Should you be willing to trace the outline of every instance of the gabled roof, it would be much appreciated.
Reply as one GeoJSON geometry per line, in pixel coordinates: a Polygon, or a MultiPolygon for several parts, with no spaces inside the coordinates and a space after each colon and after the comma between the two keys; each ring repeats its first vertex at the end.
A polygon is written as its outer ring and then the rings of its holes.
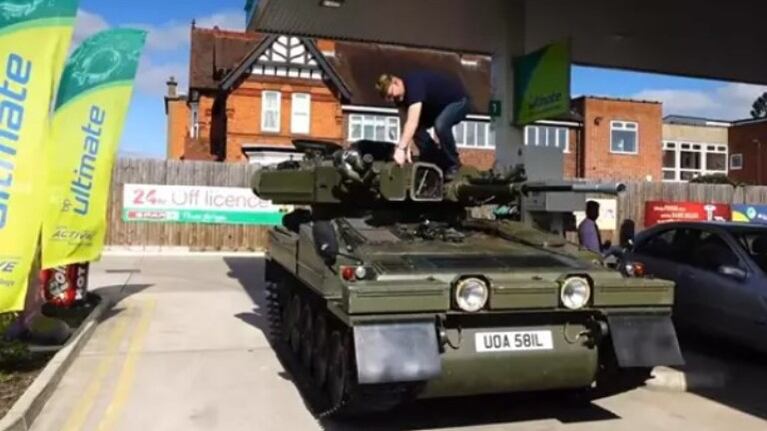
{"type": "Polygon", "coordinates": [[[228,72],[235,68],[252,49],[257,44],[265,38],[264,34],[227,31],[215,28],[209,29],[192,27],[191,34],[191,48],[189,82],[190,90],[216,90],[220,81],[228,72]]]}
{"type": "MultiPolygon", "coordinates": [[[[300,38],[320,66],[348,104],[375,107],[392,107],[379,96],[374,87],[376,80],[381,73],[401,74],[411,70],[426,68],[454,76],[464,84],[473,101],[472,114],[487,114],[490,97],[490,57],[424,49],[409,48],[386,45],[346,42],[336,42],[334,55],[326,56],[321,53],[312,39],[300,38]]],[[[213,90],[227,88],[244,74],[271,44],[276,36],[211,29],[193,28],[190,65],[190,92],[196,90],[213,90]]]]}
{"type": "MultiPolygon", "coordinates": [[[[243,77],[246,73],[250,73],[251,68],[257,63],[264,53],[272,47],[278,40],[281,37],[277,35],[270,35],[263,39],[257,44],[253,48],[240,62],[237,66],[226,74],[222,79],[219,86],[221,90],[228,91],[233,87],[235,83],[243,77]]],[[[322,72],[324,77],[336,88],[343,99],[347,100],[351,98],[351,94],[349,88],[332,65],[328,63],[324,55],[320,52],[315,44],[311,39],[305,38],[298,38],[299,42],[303,45],[309,56],[322,72]]]]}

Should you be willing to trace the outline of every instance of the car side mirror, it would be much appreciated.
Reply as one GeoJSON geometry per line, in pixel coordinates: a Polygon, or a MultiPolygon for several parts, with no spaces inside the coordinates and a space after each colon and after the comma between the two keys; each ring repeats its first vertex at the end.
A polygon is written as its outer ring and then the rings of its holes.
{"type": "Polygon", "coordinates": [[[746,280],[747,276],[747,272],[739,267],[724,265],[719,267],[718,272],[720,274],[737,280],[742,281],[746,280]]]}

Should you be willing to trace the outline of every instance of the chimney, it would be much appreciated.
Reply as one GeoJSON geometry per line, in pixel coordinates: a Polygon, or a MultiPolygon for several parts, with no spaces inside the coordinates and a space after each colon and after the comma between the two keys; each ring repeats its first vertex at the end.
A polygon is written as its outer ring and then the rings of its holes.
{"type": "Polygon", "coordinates": [[[167,97],[173,99],[177,98],[178,96],[178,84],[176,80],[175,81],[175,77],[171,76],[169,80],[166,82],[167,88],[167,97]]]}

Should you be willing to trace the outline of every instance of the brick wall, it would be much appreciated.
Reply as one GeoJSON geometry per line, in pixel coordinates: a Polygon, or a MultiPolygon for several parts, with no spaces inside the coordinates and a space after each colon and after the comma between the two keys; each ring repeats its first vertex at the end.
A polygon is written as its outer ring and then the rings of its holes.
{"type": "Polygon", "coordinates": [[[167,158],[176,160],[180,159],[184,154],[185,140],[188,135],[189,110],[185,99],[167,99],[167,158]]]}
{"type": "Polygon", "coordinates": [[[662,174],[662,104],[656,103],[594,98],[582,98],[577,101],[584,118],[583,176],[588,179],[598,180],[647,181],[661,181],[662,174]],[[636,122],[638,126],[638,154],[618,154],[611,152],[611,121],[623,121],[636,122]]]}
{"type": "Polygon", "coordinates": [[[743,169],[737,170],[729,169],[729,175],[732,179],[752,185],[763,185],[767,184],[767,173],[763,172],[767,169],[767,121],[749,124],[735,125],[729,129],[729,149],[730,157],[734,154],[743,154],[743,169]]]}
{"type": "Polygon", "coordinates": [[[484,170],[492,168],[495,162],[495,149],[473,149],[459,148],[459,152],[462,164],[476,167],[484,170]]]}

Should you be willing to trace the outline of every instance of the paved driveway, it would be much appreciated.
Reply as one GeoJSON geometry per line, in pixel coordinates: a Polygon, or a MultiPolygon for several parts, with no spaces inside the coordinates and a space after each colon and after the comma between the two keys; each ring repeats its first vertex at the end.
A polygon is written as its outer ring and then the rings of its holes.
{"type": "Polygon", "coordinates": [[[639,389],[579,407],[544,395],[482,397],[419,402],[394,415],[382,415],[351,423],[319,422],[308,413],[301,397],[266,340],[261,280],[263,268],[261,257],[144,257],[110,257],[93,267],[91,282],[98,292],[117,301],[63,379],[32,429],[37,430],[261,430],[369,429],[584,430],[647,430],[746,431],[767,429],[767,375],[759,362],[766,363],[763,357],[749,358],[750,353],[728,348],[722,361],[744,362],[732,379],[737,388],[693,393],[666,393],[639,389]]]}

